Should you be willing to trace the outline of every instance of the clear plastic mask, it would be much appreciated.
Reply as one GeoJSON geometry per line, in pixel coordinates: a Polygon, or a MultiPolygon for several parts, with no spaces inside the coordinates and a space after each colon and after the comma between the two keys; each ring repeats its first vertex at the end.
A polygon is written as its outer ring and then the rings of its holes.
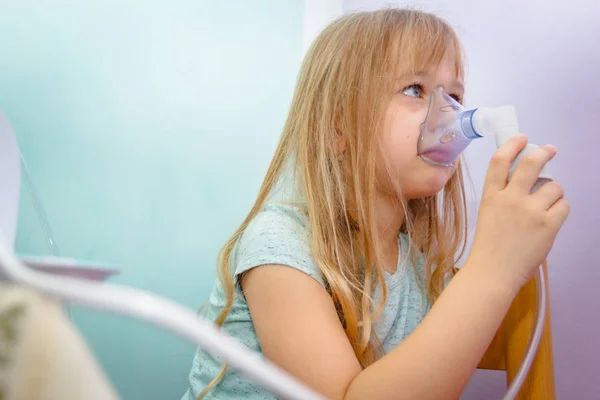
{"type": "Polygon", "coordinates": [[[450,167],[472,140],[481,137],[473,127],[472,117],[477,109],[468,110],[446,93],[440,85],[434,89],[431,95],[428,112],[425,120],[422,124],[417,148],[418,154],[424,161],[433,165],[450,167]]]}

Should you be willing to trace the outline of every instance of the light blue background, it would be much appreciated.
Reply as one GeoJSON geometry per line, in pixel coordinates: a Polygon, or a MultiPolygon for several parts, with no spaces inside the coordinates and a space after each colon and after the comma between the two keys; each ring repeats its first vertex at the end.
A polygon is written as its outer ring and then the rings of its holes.
{"type": "MultiPolygon", "coordinates": [[[[214,282],[216,252],[249,211],[271,157],[287,113],[301,56],[302,0],[201,1],[77,1],[73,0],[51,1],[17,0],[0,2],[0,105],[12,124],[42,198],[62,255],[111,263],[124,269],[115,282],[146,289],[195,308],[206,298],[214,282]]],[[[75,309],[72,315],[123,399],[175,399],[182,395],[195,346],[145,323],[103,313],[75,309]]],[[[49,253],[29,199],[22,193],[17,242],[17,252],[37,255],[49,253]]]]}

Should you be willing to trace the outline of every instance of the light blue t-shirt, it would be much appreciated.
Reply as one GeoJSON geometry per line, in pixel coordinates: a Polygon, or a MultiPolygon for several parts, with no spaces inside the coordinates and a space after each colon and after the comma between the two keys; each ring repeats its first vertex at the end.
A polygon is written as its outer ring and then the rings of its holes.
{"type": "MultiPolygon", "coordinates": [[[[295,268],[305,273],[324,286],[323,279],[311,252],[306,215],[297,207],[278,204],[269,204],[253,219],[236,245],[231,257],[231,269],[236,282],[240,274],[254,267],[267,264],[279,264],[295,268]]],[[[408,237],[402,233],[399,237],[400,255],[397,270],[394,274],[386,274],[385,278],[388,291],[384,312],[374,324],[374,329],[386,352],[390,351],[405,339],[423,319],[430,306],[426,296],[420,290],[413,268],[408,260],[408,237]]],[[[276,396],[230,368],[217,386],[204,399],[221,399],[275,400],[276,396]]],[[[262,354],[246,300],[238,283],[236,289],[233,307],[223,326],[224,330],[252,350],[262,354]]],[[[181,400],[194,400],[203,389],[220,372],[222,360],[198,347],[189,376],[189,387],[181,400]]],[[[225,303],[225,296],[218,279],[210,296],[203,316],[211,320],[215,319],[225,303]]],[[[416,269],[422,274],[423,257],[421,255],[416,269]]],[[[377,289],[374,295],[376,300],[381,297],[377,289]]]]}

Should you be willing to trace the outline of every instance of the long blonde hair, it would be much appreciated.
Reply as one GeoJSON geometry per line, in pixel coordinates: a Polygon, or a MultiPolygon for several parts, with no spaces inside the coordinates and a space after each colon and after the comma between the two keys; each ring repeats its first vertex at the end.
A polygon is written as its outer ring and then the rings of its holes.
{"type": "MultiPolygon", "coordinates": [[[[381,355],[380,344],[372,330],[372,323],[385,303],[386,294],[383,267],[377,246],[378,236],[375,224],[374,200],[376,184],[375,161],[378,154],[384,111],[393,93],[394,81],[401,75],[438,65],[449,50],[454,55],[457,76],[463,77],[462,49],[454,30],[443,20],[431,14],[413,10],[389,8],[370,12],[362,12],[346,15],[331,23],[314,41],[303,62],[289,113],[280,141],[257,198],[247,217],[222,249],[219,258],[218,275],[227,300],[216,321],[221,327],[232,307],[235,287],[229,261],[235,244],[251,221],[262,209],[280,180],[287,166],[292,165],[309,222],[312,251],[321,271],[348,338],[361,365],[366,368],[381,355]],[[373,311],[372,294],[376,285],[382,288],[381,301],[373,311]],[[340,159],[337,144],[342,136],[346,145],[344,158],[340,159]]],[[[423,289],[432,304],[438,298],[447,278],[455,273],[455,262],[464,250],[466,238],[466,212],[462,162],[441,193],[403,203],[405,218],[401,231],[409,234],[412,244],[411,256],[414,261],[418,251],[425,256],[423,289]]],[[[208,392],[225,375],[225,366],[203,393],[208,392]]]]}

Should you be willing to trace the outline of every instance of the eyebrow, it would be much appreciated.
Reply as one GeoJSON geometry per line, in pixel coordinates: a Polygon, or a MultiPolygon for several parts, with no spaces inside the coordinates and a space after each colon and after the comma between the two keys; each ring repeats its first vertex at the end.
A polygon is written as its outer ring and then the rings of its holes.
{"type": "Polygon", "coordinates": [[[452,83],[451,87],[452,87],[464,93],[465,89],[464,84],[461,82],[457,80],[456,80],[452,83]]]}

